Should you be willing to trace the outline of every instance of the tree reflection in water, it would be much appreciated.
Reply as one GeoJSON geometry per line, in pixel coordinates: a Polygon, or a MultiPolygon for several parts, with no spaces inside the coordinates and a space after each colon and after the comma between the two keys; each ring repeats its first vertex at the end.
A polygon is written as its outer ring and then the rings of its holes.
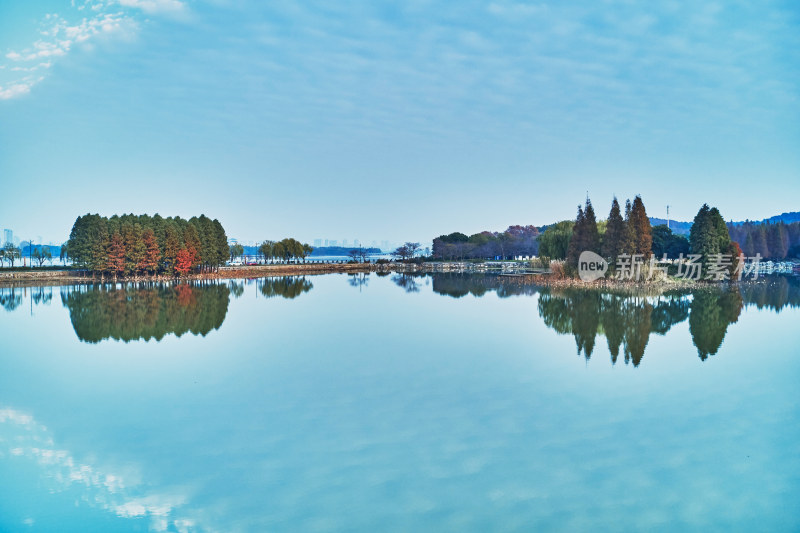
{"type": "Polygon", "coordinates": [[[420,285],[417,280],[426,277],[426,274],[414,273],[399,273],[392,276],[392,281],[397,285],[402,288],[408,293],[415,293],[420,291],[420,285]]]}
{"type": "Polygon", "coordinates": [[[281,277],[267,278],[262,278],[257,281],[259,291],[265,298],[280,297],[290,299],[295,298],[309,291],[313,288],[313,284],[304,277],[286,276],[281,277]]]}
{"type": "Polygon", "coordinates": [[[575,288],[557,290],[542,289],[538,304],[539,314],[547,325],[562,334],[571,334],[576,338],[577,351],[589,359],[595,346],[595,339],[598,334],[605,335],[613,364],[617,362],[621,347],[625,362],[638,366],[642,360],[651,333],[665,335],[673,325],[686,319],[689,312],[689,300],[686,293],[669,293],[653,297],[606,292],[575,288]]]}
{"type": "Polygon", "coordinates": [[[755,283],[706,287],[694,290],[676,290],[659,293],[616,292],[593,289],[571,288],[555,289],[535,285],[521,278],[481,275],[443,273],[433,275],[433,288],[435,292],[459,299],[469,294],[480,297],[489,292],[496,292],[499,297],[539,293],[538,311],[545,324],[560,334],[574,335],[578,353],[589,359],[594,351],[597,335],[605,335],[613,365],[617,362],[621,350],[625,362],[638,366],[642,361],[651,334],[665,335],[673,326],[688,319],[690,333],[701,361],[719,352],[729,325],[737,321],[744,306],[749,305],[781,311],[784,307],[800,307],[800,280],[795,277],[771,277],[755,283]]]}
{"type": "Polygon", "coordinates": [[[369,273],[348,273],[348,282],[350,286],[354,287],[359,289],[359,292],[361,292],[362,288],[368,286],[369,282],[369,273]]]}
{"type": "Polygon", "coordinates": [[[14,311],[22,304],[22,295],[23,289],[11,287],[9,288],[4,288],[0,289],[0,305],[7,311],[14,311]]]}
{"type": "Polygon", "coordinates": [[[125,341],[154,339],[159,341],[166,335],[172,333],[179,337],[187,332],[204,336],[222,325],[228,309],[230,291],[227,285],[207,282],[174,284],[164,283],[145,283],[122,285],[86,285],[71,287],[61,292],[62,303],[69,311],[73,327],[80,340],[90,343],[96,343],[108,338],[125,341]]]}

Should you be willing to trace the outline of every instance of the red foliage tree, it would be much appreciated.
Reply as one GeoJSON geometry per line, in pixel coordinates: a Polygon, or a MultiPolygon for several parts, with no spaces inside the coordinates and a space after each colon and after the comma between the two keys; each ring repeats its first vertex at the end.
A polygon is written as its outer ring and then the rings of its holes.
{"type": "Polygon", "coordinates": [[[181,275],[185,275],[192,271],[197,262],[197,252],[193,245],[182,249],[177,253],[175,270],[181,275]]]}
{"type": "Polygon", "coordinates": [[[196,304],[195,291],[190,285],[181,283],[183,284],[176,285],[175,289],[178,304],[184,307],[195,306],[196,304]]]}
{"type": "Polygon", "coordinates": [[[737,268],[742,268],[745,266],[739,264],[740,256],[743,256],[744,254],[739,244],[735,241],[731,241],[727,249],[724,253],[731,255],[731,264],[729,268],[729,275],[730,279],[736,279],[737,275],[737,268]]]}

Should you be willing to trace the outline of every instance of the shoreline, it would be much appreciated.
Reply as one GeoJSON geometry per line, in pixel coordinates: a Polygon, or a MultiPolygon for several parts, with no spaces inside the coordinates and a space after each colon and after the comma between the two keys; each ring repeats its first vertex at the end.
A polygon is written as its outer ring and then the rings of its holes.
{"type": "Polygon", "coordinates": [[[278,276],[320,275],[336,273],[356,274],[360,273],[451,274],[472,275],[476,274],[495,275],[506,280],[529,283],[545,287],[602,289],[609,290],[652,290],[693,289],[726,286],[766,279],[763,275],[756,280],[744,280],[736,282],[710,282],[672,278],[656,281],[620,281],[604,278],[589,283],[576,278],[555,278],[549,273],[500,273],[455,269],[449,263],[318,263],[280,264],[220,267],[219,271],[199,273],[181,277],[171,276],[149,276],[117,278],[109,277],[88,277],[71,270],[23,271],[0,272],[0,288],[71,285],[77,284],[122,283],[243,279],[278,276]]]}
{"type": "Polygon", "coordinates": [[[299,275],[320,275],[332,273],[406,272],[411,271],[407,267],[413,267],[418,265],[396,264],[354,263],[306,264],[285,264],[221,267],[218,271],[199,273],[181,277],[161,275],[157,276],[113,277],[105,277],[82,275],[76,271],[68,270],[27,271],[0,272],[0,288],[11,287],[54,286],[81,284],[120,283],[212,280],[223,279],[243,279],[276,276],[299,275]]]}

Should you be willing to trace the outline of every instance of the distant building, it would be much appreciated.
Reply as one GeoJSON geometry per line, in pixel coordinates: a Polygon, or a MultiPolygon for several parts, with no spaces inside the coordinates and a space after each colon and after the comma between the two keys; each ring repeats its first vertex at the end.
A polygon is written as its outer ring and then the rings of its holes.
{"type": "Polygon", "coordinates": [[[314,247],[321,247],[322,245],[322,239],[314,239],[314,247]]]}
{"type": "Polygon", "coordinates": [[[333,246],[338,246],[338,241],[336,240],[330,240],[329,242],[329,246],[335,247],[333,246]]]}
{"type": "Polygon", "coordinates": [[[347,247],[348,245],[348,241],[347,239],[343,239],[342,241],[342,245],[343,247],[347,247]]]}
{"type": "Polygon", "coordinates": [[[4,229],[4,235],[3,244],[10,243],[14,243],[13,231],[10,229],[4,229]]]}

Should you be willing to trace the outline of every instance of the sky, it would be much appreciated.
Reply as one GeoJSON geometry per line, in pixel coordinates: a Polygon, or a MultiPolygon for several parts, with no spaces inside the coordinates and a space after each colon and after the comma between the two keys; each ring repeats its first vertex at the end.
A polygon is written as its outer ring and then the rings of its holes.
{"type": "Polygon", "coordinates": [[[501,229],[513,224],[542,225],[573,217],[588,193],[599,216],[605,217],[615,194],[620,200],[641,194],[650,215],[691,220],[704,202],[717,206],[727,220],[760,219],[800,208],[800,5],[796,1],[648,2],[377,1],[117,0],[0,0],[0,227],[56,243],[66,240],[75,217],[87,213],[142,213],[219,218],[229,235],[248,242],[291,236],[309,242],[317,238],[430,242],[437,234],[501,229]]]}

